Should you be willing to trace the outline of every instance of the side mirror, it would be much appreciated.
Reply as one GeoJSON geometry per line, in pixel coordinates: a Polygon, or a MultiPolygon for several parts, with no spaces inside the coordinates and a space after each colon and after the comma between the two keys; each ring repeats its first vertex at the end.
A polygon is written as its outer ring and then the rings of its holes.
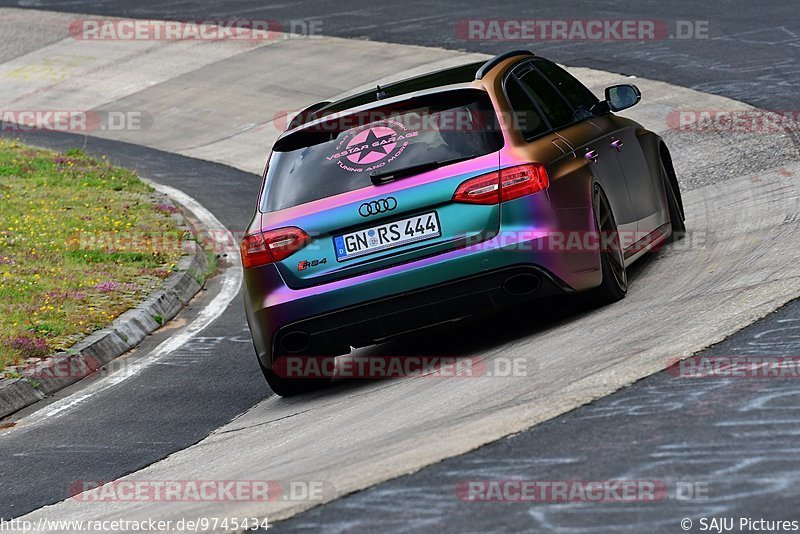
{"type": "Polygon", "coordinates": [[[615,112],[630,108],[639,102],[641,98],[641,92],[635,85],[629,84],[622,84],[605,88],[605,99],[610,110],[615,112]]]}

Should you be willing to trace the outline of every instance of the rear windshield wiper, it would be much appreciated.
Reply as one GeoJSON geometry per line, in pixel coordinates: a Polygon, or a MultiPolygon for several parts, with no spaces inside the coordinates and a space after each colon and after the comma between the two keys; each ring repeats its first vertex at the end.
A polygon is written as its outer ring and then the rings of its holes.
{"type": "Polygon", "coordinates": [[[371,180],[374,185],[382,185],[407,176],[418,174],[444,166],[474,158],[474,155],[471,155],[442,161],[433,161],[420,163],[394,169],[381,171],[372,171],[369,175],[371,180]]]}

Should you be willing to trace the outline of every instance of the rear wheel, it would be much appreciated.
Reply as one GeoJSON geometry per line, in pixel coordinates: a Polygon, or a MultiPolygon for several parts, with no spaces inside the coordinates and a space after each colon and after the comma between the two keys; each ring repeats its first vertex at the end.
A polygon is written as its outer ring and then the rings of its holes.
{"type": "MultiPolygon", "coordinates": [[[[279,367],[285,371],[287,367],[286,365],[281,366],[279,361],[275,360],[278,365],[271,369],[267,369],[261,362],[259,358],[257,358],[259,365],[266,380],[273,392],[282,397],[289,397],[308,393],[322,389],[328,386],[331,382],[333,378],[316,378],[300,376],[296,377],[287,377],[285,372],[278,372],[274,369],[279,367]]],[[[321,362],[313,368],[318,369],[324,369],[325,365],[321,362]]],[[[334,360],[334,357],[326,357],[326,359],[334,360]]],[[[319,360],[319,357],[313,357],[319,360]]]]}
{"type": "Polygon", "coordinates": [[[608,304],[619,300],[625,297],[628,287],[626,270],[624,264],[624,256],[616,223],[606,196],[600,187],[596,186],[593,191],[593,209],[596,229],[600,235],[602,282],[592,293],[593,300],[599,304],[608,304]]]}
{"type": "Polygon", "coordinates": [[[686,235],[685,217],[682,205],[678,197],[679,193],[675,189],[673,182],[670,178],[662,161],[661,167],[667,201],[671,227],[672,232],[668,242],[673,242],[681,239],[686,235]]]}

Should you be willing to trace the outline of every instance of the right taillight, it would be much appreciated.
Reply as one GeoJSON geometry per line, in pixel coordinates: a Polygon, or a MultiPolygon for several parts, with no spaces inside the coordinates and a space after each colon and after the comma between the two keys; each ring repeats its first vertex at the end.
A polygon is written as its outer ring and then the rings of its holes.
{"type": "Polygon", "coordinates": [[[298,250],[306,246],[310,240],[308,234],[298,227],[286,227],[247,235],[240,241],[240,250],[243,267],[250,268],[281,261],[298,250]]]}
{"type": "Polygon", "coordinates": [[[494,204],[511,200],[538,192],[548,188],[549,180],[545,167],[538,163],[531,163],[505,168],[498,172],[493,172],[477,176],[460,184],[453,196],[453,201],[478,204],[494,204]]]}

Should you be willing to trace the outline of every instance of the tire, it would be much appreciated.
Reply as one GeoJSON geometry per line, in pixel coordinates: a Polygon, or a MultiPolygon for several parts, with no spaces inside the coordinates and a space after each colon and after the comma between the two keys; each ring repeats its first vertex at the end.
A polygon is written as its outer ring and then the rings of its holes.
{"type": "Polygon", "coordinates": [[[609,304],[620,300],[626,296],[628,287],[627,275],[624,263],[624,257],[615,220],[606,196],[599,186],[595,186],[593,193],[593,208],[595,227],[601,237],[601,260],[602,282],[598,287],[591,291],[592,300],[597,304],[602,305],[609,304]]]}
{"type": "Polygon", "coordinates": [[[662,161],[661,168],[667,201],[671,227],[671,234],[667,242],[674,242],[683,239],[686,233],[685,216],[682,205],[676,192],[662,161]]]}
{"type": "Polygon", "coordinates": [[[332,378],[292,378],[281,376],[272,369],[265,368],[257,357],[259,365],[266,380],[273,392],[282,397],[291,397],[317,391],[326,387],[332,382],[332,378]]]}

